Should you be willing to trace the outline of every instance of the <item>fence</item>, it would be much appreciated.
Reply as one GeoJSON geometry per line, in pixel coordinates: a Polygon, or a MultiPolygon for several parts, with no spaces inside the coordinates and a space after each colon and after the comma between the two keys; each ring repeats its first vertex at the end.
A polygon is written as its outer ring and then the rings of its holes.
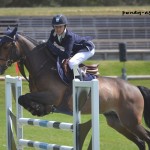
{"type": "MultiPolygon", "coordinates": [[[[91,100],[92,118],[91,124],[92,130],[92,145],[89,145],[89,150],[99,150],[100,147],[99,142],[99,106],[98,81],[95,79],[91,81],[83,82],[85,81],[74,80],[73,83],[73,112],[74,122],[73,124],[69,123],[60,122],[43,120],[28,118],[23,118],[23,113],[22,108],[18,103],[18,98],[22,93],[22,79],[18,77],[12,77],[7,75],[5,80],[6,96],[6,115],[7,137],[7,149],[10,150],[23,150],[23,146],[32,147],[43,149],[47,149],[70,150],[81,150],[83,145],[83,143],[86,137],[86,135],[81,137],[79,131],[81,123],[80,119],[81,115],[80,115],[78,98],[82,89],[83,88],[89,90],[87,91],[91,90],[91,96],[92,102],[91,100]],[[73,147],[69,146],[62,146],[55,144],[50,144],[42,142],[34,141],[23,139],[23,130],[22,126],[25,125],[31,125],[44,127],[61,129],[63,130],[67,130],[73,132],[74,136],[74,145],[73,147]],[[12,110],[12,93],[15,98],[16,102],[16,117],[14,114],[12,110]],[[13,128],[13,124],[17,134],[17,143],[15,143],[13,128]]],[[[84,129],[87,127],[82,125],[84,129]]],[[[89,124],[89,120],[88,123],[86,124],[89,124]]]]}
{"type": "MultiPolygon", "coordinates": [[[[144,15],[146,16],[72,16],[68,16],[69,24],[69,28],[71,29],[78,34],[82,36],[90,36],[94,37],[94,41],[97,50],[114,50],[118,49],[118,43],[122,41],[127,43],[127,48],[130,49],[150,49],[150,23],[149,16],[144,15]]],[[[52,28],[51,23],[52,16],[44,17],[46,16],[40,17],[36,17],[33,16],[29,17],[0,17],[0,30],[1,34],[5,31],[4,27],[11,26],[15,26],[17,23],[19,26],[19,31],[24,33],[35,39],[39,40],[47,40],[49,36],[50,32],[52,28]]]]}

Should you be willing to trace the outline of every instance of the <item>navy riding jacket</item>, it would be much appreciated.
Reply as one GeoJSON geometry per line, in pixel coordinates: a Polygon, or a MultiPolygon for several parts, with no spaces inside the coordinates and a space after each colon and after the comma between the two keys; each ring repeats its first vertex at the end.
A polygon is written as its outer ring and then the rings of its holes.
{"type": "Polygon", "coordinates": [[[58,39],[57,35],[54,30],[55,29],[53,29],[50,34],[50,36],[47,42],[49,48],[54,54],[58,56],[62,59],[67,59],[69,58],[80,51],[89,51],[93,49],[94,47],[93,43],[89,40],[93,39],[90,37],[82,37],[74,33],[69,30],[66,29],[66,32],[64,36],[62,36],[62,40],[60,42],[58,39]]]}

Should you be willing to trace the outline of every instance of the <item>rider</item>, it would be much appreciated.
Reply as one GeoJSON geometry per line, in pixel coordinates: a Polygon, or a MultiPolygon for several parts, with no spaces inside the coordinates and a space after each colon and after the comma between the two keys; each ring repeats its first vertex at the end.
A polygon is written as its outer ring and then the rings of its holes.
{"type": "MultiPolygon", "coordinates": [[[[91,40],[91,37],[82,37],[74,33],[67,28],[68,22],[66,16],[60,14],[53,17],[52,21],[52,25],[53,29],[51,31],[50,36],[47,42],[49,47],[53,53],[54,54],[58,56],[62,60],[65,73],[67,73],[68,70],[66,66],[70,65],[69,66],[69,67],[71,70],[75,68],[74,67],[79,65],[80,64],[84,61],[93,56],[95,52],[95,46],[91,40]]],[[[78,70],[79,72],[79,69],[78,70]]]]}

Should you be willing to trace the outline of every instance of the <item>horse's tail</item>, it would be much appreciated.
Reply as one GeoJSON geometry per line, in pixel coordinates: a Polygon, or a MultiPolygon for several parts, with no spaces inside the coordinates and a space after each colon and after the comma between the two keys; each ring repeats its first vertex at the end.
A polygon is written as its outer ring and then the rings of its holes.
{"type": "Polygon", "coordinates": [[[150,129],[150,89],[147,88],[142,86],[138,86],[139,89],[143,96],[144,100],[144,119],[146,124],[150,129]]]}

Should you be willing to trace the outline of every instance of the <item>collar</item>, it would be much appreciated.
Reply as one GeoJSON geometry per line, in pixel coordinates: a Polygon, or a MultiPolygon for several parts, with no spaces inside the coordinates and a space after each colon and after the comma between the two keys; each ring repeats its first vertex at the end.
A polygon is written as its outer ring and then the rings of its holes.
{"type": "Polygon", "coordinates": [[[60,37],[63,38],[65,37],[67,31],[65,27],[65,29],[64,32],[60,35],[57,35],[56,32],[53,33],[54,36],[56,36],[56,34],[59,39],[60,37]]]}

